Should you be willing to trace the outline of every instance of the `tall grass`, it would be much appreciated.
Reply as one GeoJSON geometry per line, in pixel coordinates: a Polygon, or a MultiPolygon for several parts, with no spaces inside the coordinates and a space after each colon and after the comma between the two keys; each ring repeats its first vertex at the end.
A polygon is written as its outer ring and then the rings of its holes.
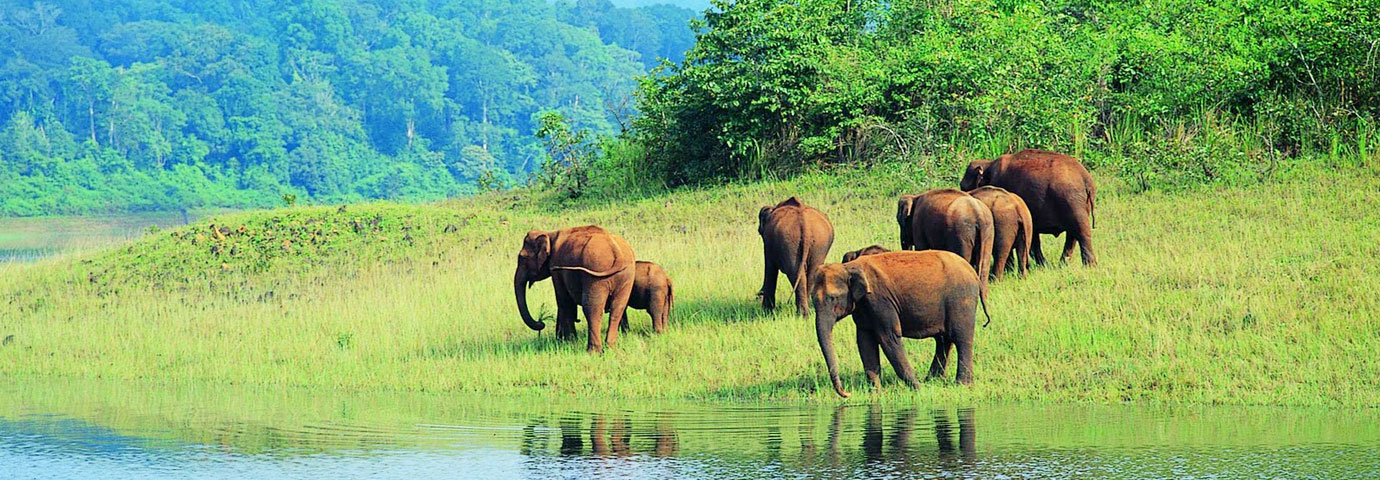
{"type": "MultiPolygon", "coordinates": [[[[831,217],[838,235],[831,257],[874,243],[895,246],[892,203],[896,194],[955,184],[957,171],[935,176],[919,163],[890,163],[775,181],[662,194],[632,202],[591,201],[564,207],[533,195],[496,194],[424,207],[378,204],[335,209],[305,207],[220,217],[184,229],[150,235],[132,246],[77,258],[0,271],[0,337],[15,336],[0,351],[0,376],[49,376],[342,389],[647,398],[831,400],[811,321],[787,313],[763,314],[753,297],[760,284],[760,243],[754,225],[757,208],[795,194],[831,217]],[[669,334],[653,335],[645,312],[631,312],[632,332],[601,356],[584,353],[585,321],[578,324],[581,341],[561,342],[526,329],[515,314],[510,271],[523,231],[598,223],[628,238],[639,258],[661,263],[675,280],[678,296],[669,334]],[[247,231],[224,239],[239,249],[217,249],[205,237],[211,223],[247,231]],[[349,224],[377,216],[382,221],[358,234],[349,224]]],[[[1379,226],[1369,214],[1380,179],[1372,161],[1367,172],[1302,170],[1251,188],[1206,188],[1137,194],[1117,177],[1099,177],[1098,268],[1050,267],[999,282],[992,287],[992,326],[978,332],[975,386],[961,389],[939,381],[908,391],[887,367],[881,392],[868,392],[851,345],[852,321],[840,324],[838,339],[846,386],[862,397],[894,402],[972,400],[1260,404],[1356,406],[1380,404],[1380,317],[1379,226]]],[[[555,311],[548,281],[530,293],[533,311],[555,311]]],[[[932,341],[906,341],[912,364],[928,363],[932,341]]],[[[1047,257],[1058,258],[1058,240],[1045,242],[1047,257]]],[[[788,299],[782,281],[777,299],[788,299]]]]}

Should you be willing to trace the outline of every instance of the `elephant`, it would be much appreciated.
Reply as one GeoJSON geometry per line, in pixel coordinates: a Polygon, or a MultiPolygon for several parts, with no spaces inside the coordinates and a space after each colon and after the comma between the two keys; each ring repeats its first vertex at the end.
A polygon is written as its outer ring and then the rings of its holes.
{"type": "Polygon", "coordinates": [[[1030,211],[1025,203],[1020,197],[1001,188],[989,185],[972,190],[968,193],[988,207],[992,214],[994,223],[993,260],[993,278],[1001,280],[1013,249],[1016,254],[1015,265],[1021,275],[1025,275],[1028,270],[1030,245],[1033,234],[1033,223],[1030,211]]]}
{"type": "Polygon", "coordinates": [[[909,250],[914,249],[914,242],[912,238],[912,233],[910,225],[911,213],[914,201],[920,195],[914,194],[906,194],[900,196],[898,200],[897,221],[900,231],[900,250],[909,250]]]}
{"type": "Polygon", "coordinates": [[[901,338],[935,338],[936,348],[927,378],[944,378],[950,349],[955,346],[958,357],[957,384],[970,384],[973,380],[972,363],[977,304],[981,303],[986,313],[985,294],[980,287],[978,275],[962,257],[947,251],[926,250],[894,252],[863,256],[847,264],[826,264],[814,271],[811,295],[816,314],[816,334],[834,390],[843,398],[849,397],[840,380],[833,342],[834,326],[844,317],[852,315],[857,328],[857,346],[869,382],[875,390],[880,388],[880,363],[878,348],[884,353],[899,377],[911,387],[917,387],[919,382],[906,356],[901,338]]]}
{"type": "Polygon", "coordinates": [[[848,263],[862,256],[879,254],[891,252],[892,251],[878,245],[873,245],[862,249],[845,253],[842,259],[842,263],[848,263]]]}
{"type": "MultiPolygon", "coordinates": [[[[655,333],[664,333],[668,325],[669,315],[674,303],[674,297],[672,281],[662,267],[652,261],[635,261],[636,276],[628,304],[630,308],[647,311],[651,317],[655,333]]],[[[621,324],[621,328],[626,332],[630,327],[626,311],[623,316],[624,320],[621,324]]]]}
{"type": "Polygon", "coordinates": [[[994,223],[991,211],[981,202],[964,192],[952,189],[934,189],[917,196],[913,202],[911,224],[914,250],[938,249],[953,252],[968,261],[979,277],[982,290],[986,295],[994,237],[994,223]]]}
{"type": "Polygon", "coordinates": [[[807,206],[795,195],[773,206],[763,206],[759,213],[759,234],[762,238],[764,247],[764,278],[762,287],[758,294],[762,299],[763,308],[769,311],[775,310],[775,292],[778,272],[787,276],[794,290],[797,313],[801,316],[808,316],[809,272],[826,261],[826,257],[834,239],[834,229],[827,217],[817,209],[807,206]]]}
{"type": "Polygon", "coordinates": [[[1098,262],[1093,248],[1092,231],[1095,225],[1095,184],[1088,170],[1074,157],[1059,153],[1028,149],[1017,153],[1003,155],[993,160],[977,160],[970,162],[960,183],[962,190],[971,190],[988,185],[1000,187],[1021,197],[1027,205],[1034,223],[1034,234],[1031,239],[1032,254],[1037,265],[1046,264],[1039,237],[1040,233],[1058,235],[1067,232],[1061,261],[1066,264],[1073,255],[1075,243],[1080,246],[1083,264],[1094,267],[1098,262]]]}
{"type": "Polygon", "coordinates": [[[578,305],[582,306],[589,325],[587,350],[592,353],[602,352],[605,345],[612,346],[616,340],[619,326],[632,292],[636,274],[634,252],[624,239],[594,224],[553,231],[528,231],[519,254],[514,280],[514,292],[522,320],[531,329],[539,331],[545,328],[545,323],[532,318],[526,302],[526,290],[535,282],[552,277],[557,305],[557,336],[562,339],[573,337],[578,305]],[[602,317],[606,310],[611,313],[606,338],[600,335],[602,317]]]}

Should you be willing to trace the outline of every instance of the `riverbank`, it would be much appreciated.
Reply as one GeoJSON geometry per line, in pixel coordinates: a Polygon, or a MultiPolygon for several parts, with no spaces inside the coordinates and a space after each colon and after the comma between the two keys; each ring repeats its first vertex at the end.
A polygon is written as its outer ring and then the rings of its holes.
{"type": "MultiPolygon", "coordinates": [[[[754,228],[757,208],[796,193],[831,217],[838,234],[831,258],[872,243],[895,246],[894,195],[954,183],[914,166],[889,165],[768,182],[680,192],[626,204],[556,206],[545,198],[500,194],[419,207],[384,203],[335,208],[309,207],[238,213],[147,236],[127,247],[7,269],[0,276],[0,337],[14,336],[0,350],[0,374],[10,377],[70,377],[379,391],[461,392],[474,394],[737,400],[790,399],[833,401],[810,321],[761,311],[753,296],[760,284],[760,241],[754,228]],[[523,327],[510,293],[513,258],[525,230],[600,223],[628,239],[640,258],[661,263],[675,280],[677,303],[667,335],[653,335],[645,312],[631,311],[632,332],[602,357],[584,353],[585,322],[579,323],[579,341],[561,342],[523,327]]],[[[842,322],[836,334],[846,387],[861,401],[985,401],[1356,406],[1380,406],[1380,293],[1380,228],[1372,206],[1380,179],[1373,167],[1367,172],[1309,170],[1253,186],[1133,195],[1117,179],[1099,177],[1097,245],[1101,267],[1051,267],[993,284],[989,304],[994,322],[978,332],[974,386],[963,388],[936,382],[910,391],[884,366],[882,392],[868,391],[854,350],[852,321],[842,322]]],[[[533,312],[555,313],[548,281],[529,293],[533,312]]],[[[906,341],[913,364],[928,364],[933,342],[906,341]]],[[[1057,258],[1062,241],[1045,241],[1047,257],[1057,258]]],[[[777,299],[789,299],[784,281],[777,299]]]]}

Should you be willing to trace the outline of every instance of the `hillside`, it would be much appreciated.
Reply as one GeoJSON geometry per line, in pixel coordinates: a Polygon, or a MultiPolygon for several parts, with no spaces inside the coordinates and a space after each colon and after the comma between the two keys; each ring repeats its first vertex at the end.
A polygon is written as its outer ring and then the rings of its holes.
{"type": "Polygon", "coordinates": [[[435,200],[478,192],[477,178],[486,177],[489,187],[508,185],[540,167],[545,151],[535,132],[537,112],[559,111],[574,125],[599,136],[617,133],[632,114],[631,99],[638,77],[664,60],[679,61],[695,39],[689,25],[697,11],[665,5],[621,9],[605,1],[400,2],[357,0],[187,2],[175,0],[72,1],[0,0],[0,183],[0,217],[213,207],[261,207],[282,205],[284,194],[320,202],[346,202],[366,199],[435,200]]]}
{"type": "MultiPolygon", "coordinates": [[[[591,200],[561,204],[545,195],[495,194],[431,205],[365,204],[341,208],[307,207],[238,213],[151,235],[126,247],[27,266],[0,266],[0,337],[14,336],[0,350],[0,376],[48,376],[344,389],[621,397],[833,400],[809,320],[763,313],[752,298],[760,283],[760,244],[754,225],[757,207],[797,193],[830,216],[839,233],[831,257],[873,243],[894,245],[893,195],[954,183],[952,165],[888,165],[809,174],[795,179],[685,191],[630,203],[591,200]],[[678,299],[668,334],[653,335],[645,312],[631,312],[633,331],[602,357],[585,354],[583,341],[559,342],[526,329],[517,316],[511,289],[512,262],[524,231],[598,223],[627,237],[640,258],[660,262],[675,279],[678,299]]],[[[1138,194],[1117,178],[1100,176],[1097,232],[1101,267],[1051,267],[992,285],[992,326],[978,332],[975,386],[966,389],[933,382],[912,393],[885,366],[883,392],[869,393],[851,345],[852,322],[842,321],[837,336],[845,383],[857,396],[897,402],[1009,400],[1380,406],[1380,361],[1372,354],[1380,344],[1380,250],[1380,227],[1366,214],[1380,178],[1372,164],[1356,175],[1343,168],[1287,170],[1263,185],[1138,194]]],[[[534,312],[553,313],[549,281],[529,293],[534,312]]],[[[929,362],[932,341],[907,341],[912,363],[929,362]]],[[[1060,242],[1044,242],[1052,257],[1060,242]]]]}

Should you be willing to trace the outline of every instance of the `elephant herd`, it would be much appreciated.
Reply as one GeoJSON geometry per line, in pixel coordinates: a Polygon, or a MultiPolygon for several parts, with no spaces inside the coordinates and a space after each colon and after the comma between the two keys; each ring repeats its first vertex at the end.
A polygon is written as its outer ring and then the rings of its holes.
{"type": "MultiPolygon", "coordinates": [[[[760,210],[758,232],[763,242],[764,276],[759,294],[764,309],[774,310],[777,277],[784,274],[792,286],[797,314],[805,317],[814,307],[816,336],[835,392],[845,397],[833,344],[833,328],[838,321],[851,315],[857,327],[857,346],[868,381],[874,389],[880,387],[880,357],[884,354],[898,376],[911,387],[920,383],[905,354],[901,338],[934,338],[937,346],[926,378],[943,378],[951,349],[957,352],[957,383],[971,383],[977,304],[986,308],[989,275],[1000,281],[1009,261],[1020,274],[1026,274],[1030,257],[1043,266],[1046,262],[1040,247],[1039,234],[1067,234],[1062,259],[1067,262],[1078,245],[1084,265],[1097,265],[1092,243],[1096,191],[1090,174],[1076,158],[1053,152],[1027,150],[969,164],[957,189],[938,189],[899,198],[896,218],[902,252],[875,245],[844,254],[842,263],[825,263],[835,235],[829,217],[794,196],[760,210]]],[[[555,287],[557,338],[572,338],[579,307],[589,323],[588,352],[600,352],[615,342],[628,306],[649,311],[656,333],[664,332],[674,299],[671,280],[657,264],[636,260],[626,240],[595,225],[552,231],[531,231],[524,240],[513,283],[520,316],[530,329],[541,331],[546,325],[530,316],[525,291],[535,282],[551,278],[555,287]],[[606,332],[601,330],[603,313],[610,314],[606,332]]]]}

